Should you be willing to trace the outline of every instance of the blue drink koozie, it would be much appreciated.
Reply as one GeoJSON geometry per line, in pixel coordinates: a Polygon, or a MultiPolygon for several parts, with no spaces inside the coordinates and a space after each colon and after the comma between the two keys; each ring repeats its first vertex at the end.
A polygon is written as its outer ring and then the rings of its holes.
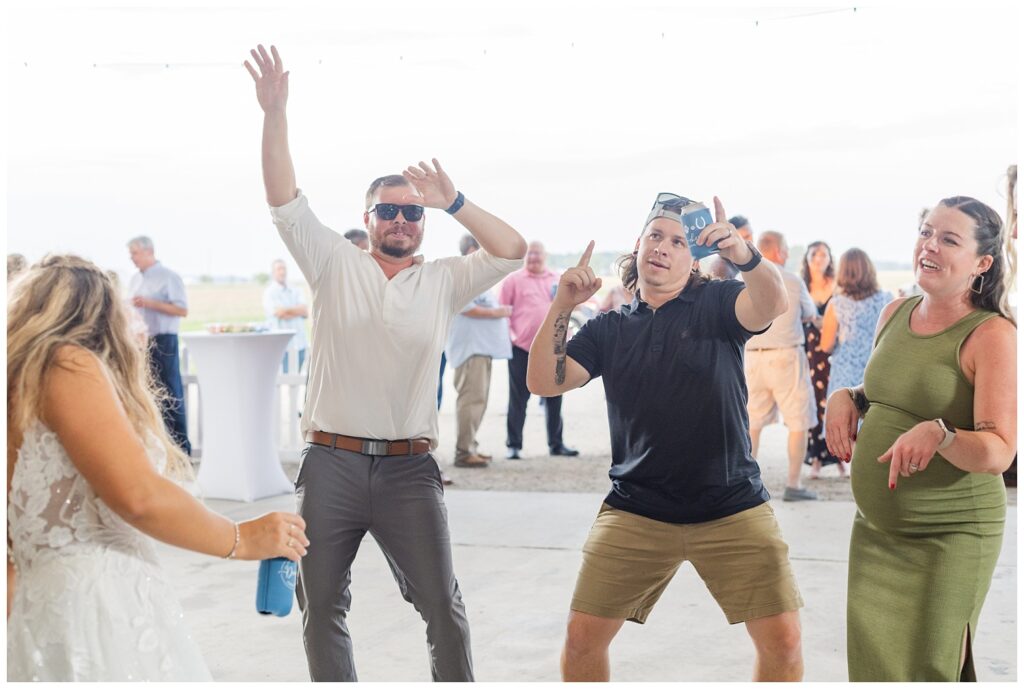
{"type": "Polygon", "coordinates": [[[287,616],[291,612],[297,573],[297,564],[286,558],[281,557],[260,561],[257,587],[256,608],[260,614],[271,614],[281,617],[287,616]]]}
{"type": "Polygon", "coordinates": [[[717,242],[709,246],[697,245],[696,241],[702,231],[708,226],[714,222],[710,212],[701,202],[695,202],[681,209],[681,221],[690,250],[693,259],[701,259],[719,251],[717,242]]]}

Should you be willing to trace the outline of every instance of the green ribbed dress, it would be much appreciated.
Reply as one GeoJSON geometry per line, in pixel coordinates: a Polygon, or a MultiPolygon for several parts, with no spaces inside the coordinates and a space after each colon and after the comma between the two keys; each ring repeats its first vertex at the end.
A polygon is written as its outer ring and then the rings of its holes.
{"type": "Polygon", "coordinates": [[[949,681],[976,679],[969,646],[962,677],[958,667],[964,628],[969,625],[973,640],[981,607],[986,597],[1001,546],[1006,512],[1006,494],[1001,476],[961,471],[937,453],[925,470],[908,478],[900,477],[895,492],[888,489],[889,464],[876,461],[899,436],[921,421],[942,417],[960,429],[973,430],[973,388],[964,377],[959,366],[960,347],[969,333],[996,313],[976,310],[942,332],[927,336],[914,335],[909,328],[910,314],[922,299],[916,296],[902,303],[882,330],[865,372],[864,388],[870,405],[855,444],[851,468],[852,488],[857,508],[850,544],[847,618],[849,679],[853,681],[949,681]]]}

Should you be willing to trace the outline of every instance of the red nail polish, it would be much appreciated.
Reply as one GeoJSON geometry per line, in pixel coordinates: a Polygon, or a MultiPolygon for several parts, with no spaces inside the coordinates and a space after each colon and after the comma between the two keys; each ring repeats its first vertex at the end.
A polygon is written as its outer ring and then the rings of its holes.
{"type": "Polygon", "coordinates": [[[889,488],[891,491],[895,489],[895,485],[894,483],[890,483],[889,486],[889,488]]]}

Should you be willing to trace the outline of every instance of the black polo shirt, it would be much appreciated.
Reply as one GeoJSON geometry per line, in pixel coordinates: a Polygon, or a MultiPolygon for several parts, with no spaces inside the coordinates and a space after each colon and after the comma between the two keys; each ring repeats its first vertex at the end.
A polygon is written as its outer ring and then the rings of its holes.
{"type": "Polygon", "coordinates": [[[567,354],[586,369],[592,378],[603,376],[611,434],[612,466],[609,473],[613,487],[605,501],[615,508],[669,523],[696,523],[726,517],[766,502],[770,497],[761,480],[759,466],[751,455],[743,358],[744,344],[752,335],[735,318],[735,301],[745,285],[737,280],[713,281],[689,286],[679,296],[654,310],[638,298],[618,312],[605,313],[589,321],[567,345],[567,354]]]}

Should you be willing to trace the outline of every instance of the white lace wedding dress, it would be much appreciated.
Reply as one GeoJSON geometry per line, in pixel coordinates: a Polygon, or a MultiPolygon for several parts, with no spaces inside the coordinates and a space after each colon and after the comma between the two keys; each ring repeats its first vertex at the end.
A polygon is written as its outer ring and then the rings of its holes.
{"type": "MultiPolygon", "coordinates": [[[[104,504],[72,463],[55,433],[36,420],[25,432],[12,479],[8,512],[10,554],[17,568],[15,595],[7,627],[7,672],[9,681],[211,680],[201,654],[184,623],[182,611],[158,563],[151,539],[125,522],[104,504]]],[[[166,461],[166,453],[154,442],[149,443],[148,454],[159,470],[166,461]]]]}

